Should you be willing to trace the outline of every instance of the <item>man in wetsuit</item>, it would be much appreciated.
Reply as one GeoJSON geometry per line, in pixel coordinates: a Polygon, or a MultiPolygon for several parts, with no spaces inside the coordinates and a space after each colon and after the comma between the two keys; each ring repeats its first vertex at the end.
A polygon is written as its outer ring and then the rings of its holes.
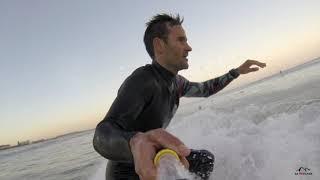
{"type": "Polygon", "coordinates": [[[252,64],[261,67],[265,67],[265,64],[254,60],[248,60],[236,69],[232,69],[227,73],[221,76],[201,83],[191,82],[182,76],[177,74],[179,70],[188,69],[188,53],[192,50],[187,42],[187,38],[184,30],[181,25],[183,20],[176,16],[172,16],[165,14],[155,15],[148,23],[144,36],[144,42],[148,53],[152,59],[152,63],[136,69],[123,83],[119,89],[117,96],[104,119],[97,125],[93,141],[94,149],[104,157],[109,160],[107,165],[106,176],[106,180],[135,179],[147,180],[155,179],[156,173],[156,169],[152,161],[157,151],[163,148],[169,148],[177,152],[183,164],[187,167],[194,167],[193,161],[189,159],[192,151],[188,148],[176,137],[165,130],[176,111],[179,105],[179,97],[207,97],[221,90],[240,74],[244,74],[258,70],[258,67],[251,68],[252,64]]]}

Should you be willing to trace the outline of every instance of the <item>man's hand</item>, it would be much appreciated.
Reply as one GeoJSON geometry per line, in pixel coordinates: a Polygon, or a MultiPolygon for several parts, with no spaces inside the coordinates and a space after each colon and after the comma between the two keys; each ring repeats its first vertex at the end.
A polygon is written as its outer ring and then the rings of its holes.
{"type": "Polygon", "coordinates": [[[260,67],[261,68],[267,67],[266,66],[266,64],[255,60],[250,60],[250,59],[246,61],[243,64],[237,68],[238,72],[241,74],[246,74],[252,72],[260,70],[258,69],[260,68],[256,67],[251,68],[252,65],[255,65],[260,67]]]}
{"type": "Polygon", "coordinates": [[[130,141],[130,145],[131,151],[133,155],[135,168],[136,173],[138,174],[141,180],[155,180],[157,175],[157,171],[155,165],[153,164],[153,160],[158,150],[165,148],[171,149],[177,152],[180,157],[182,163],[188,168],[189,166],[188,162],[185,157],[190,154],[190,149],[185,146],[179,139],[161,128],[159,129],[151,130],[145,133],[139,133],[132,137],[130,141]]]}

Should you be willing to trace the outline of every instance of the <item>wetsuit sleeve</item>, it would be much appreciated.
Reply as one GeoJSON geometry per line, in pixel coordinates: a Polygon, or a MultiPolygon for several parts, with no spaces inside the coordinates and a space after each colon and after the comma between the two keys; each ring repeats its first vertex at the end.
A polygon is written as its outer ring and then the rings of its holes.
{"type": "Polygon", "coordinates": [[[130,149],[129,142],[132,136],[134,136],[137,132],[132,129],[132,124],[139,123],[134,121],[136,121],[139,114],[140,114],[146,103],[149,100],[152,90],[150,90],[148,83],[145,77],[134,75],[130,75],[121,86],[119,90],[116,98],[110,108],[105,118],[97,125],[93,141],[93,145],[96,151],[101,155],[109,160],[129,162],[133,162],[133,157],[130,149]]]}
{"type": "Polygon", "coordinates": [[[187,80],[187,79],[180,75],[177,76],[177,80],[179,92],[179,96],[182,97],[182,96],[189,97],[207,97],[218,92],[228,85],[231,81],[239,76],[239,73],[234,68],[227,73],[219,77],[205,81],[200,83],[196,82],[191,82],[187,80]]]}

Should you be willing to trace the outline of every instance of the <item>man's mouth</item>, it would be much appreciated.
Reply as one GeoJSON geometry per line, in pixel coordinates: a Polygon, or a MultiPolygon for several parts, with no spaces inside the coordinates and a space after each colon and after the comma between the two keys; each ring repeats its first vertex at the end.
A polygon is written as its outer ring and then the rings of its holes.
{"type": "Polygon", "coordinates": [[[189,55],[183,55],[183,58],[187,61],[188,61],[187,56],[189,55]]]}

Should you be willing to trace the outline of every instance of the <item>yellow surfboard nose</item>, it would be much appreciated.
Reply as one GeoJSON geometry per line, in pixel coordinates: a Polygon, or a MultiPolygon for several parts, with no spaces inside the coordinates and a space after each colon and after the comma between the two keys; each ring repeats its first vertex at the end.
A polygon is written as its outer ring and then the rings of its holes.
{"type": "Polygon", "coordinates": [[[174,151],[170,149],[163,149],[157,153],[154,159],[154,165],[156,165],[157,166],[159,162],[159,161],[162,157],[166,155],[170,155],[174,157],[179,161],[180,161],[180,159],[177,153],[174,151]]]}

